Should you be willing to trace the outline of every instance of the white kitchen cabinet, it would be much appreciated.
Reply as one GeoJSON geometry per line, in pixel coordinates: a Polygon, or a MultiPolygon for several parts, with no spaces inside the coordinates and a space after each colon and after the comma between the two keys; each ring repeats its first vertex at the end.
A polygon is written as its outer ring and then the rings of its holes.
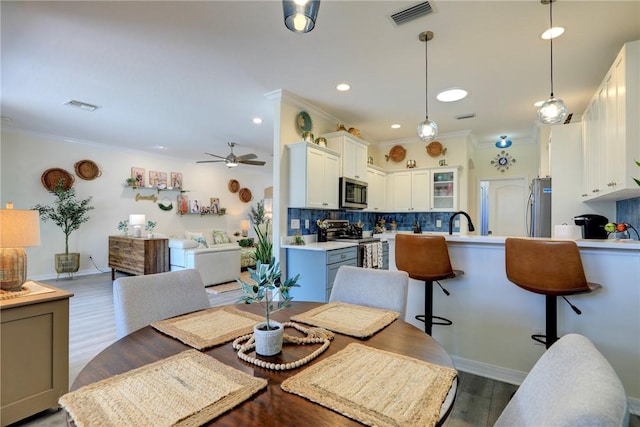
{"type": "Polygon", "coordinates": [[[458,210],[458,171],[455,167],[448,169],[444,169],[432,170],[430,176],[431,188],[430,186],[431,204],[430,202],[431,211],[437,211],[450,212],[458,210]]]}
{"type": "Polygon", "coordinates": [[[380,212],[386,210],[386,196],[387,192],[386,183],[386,172],[375,167],[369,166],[367,169],[368,195],[368,204],[367,211],[380,212]]]}
{"type": "Polygon", "coordinates": [[[583,115],[583,190],[581,194],[582,200],[619,200],[640,196],[640,190],[633,180],[639,174],[635,161],[640,159],[640,80],[640,41],[626,43],[610,68],[583,115]]]}
{"type": "Polygon", "coordinates": [[[301,142],[287,145],[289,152],[289,207],[304,208],[338,209],[339,203],[339,179],[340,155],[326,148],[306,142],[301,142]]]}
{"type": "Polygon", "coordinates": [[[430,170],[426,169],[420,169],[418,170],[410,170],[392,173],[393,177],[393,188],[391,196],[393,201],[392,209],[397,212],[429,211],[430,203],[430,170]]]}
{"type": "Polygon", "coordinates": [[[341,131],[324,135],[327,141],[327,147],[332,150],[341,154],[341,171],[340,176],[346,177],[366,182],[367,178],[367,165],[368,143],[358,138],[347,132],[341,131]]]}

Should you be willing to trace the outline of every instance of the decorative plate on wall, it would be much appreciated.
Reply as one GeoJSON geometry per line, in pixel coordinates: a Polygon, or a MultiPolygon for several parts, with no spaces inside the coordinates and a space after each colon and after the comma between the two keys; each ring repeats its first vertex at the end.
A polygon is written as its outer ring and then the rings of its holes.
{"type": "Polygon", "coordinates": [[[391,148],[388,156],[392,161],[396,162],[400,162],[404,160],[406,155],[406,149],[400,145],[396,145],[391,148]]]}
{"type": "Polygon", "coordinates": [[[228,184],[228,188],[231,193],[237,193],[240,187],[240,185],[238,181],[234,179],[231,179],[228,184]]]}
{"type": "Polygon", "coordinates": [[[247,188],[241,188],[239,191],[239,198],[242,202],[247,203],[254,199],[253,198],[251,191],[247,188]]]}
{"type": "Polygon", "coordinates": [[[434,157],[436,157],[442,154],[443,154],[443,147],[441,143],[437,141],[433,141],[426,146],[426,150],[429,156],[434,157]]]}
{"type": "Polygon", "coordinates": [[[77,176],[84,180],[92,180],[97,177],[101,176],[101,172],[99,168],[96,163],[90,160],[82,160],[75,163],[74,168],[77,176]]]}
{"type": "Polygon", "coordinates": [[[311,118],[307,112],[306,111],[303,111],[299,112],[296,118],[297,127],[301,134],[304,132],[311,132],[312,130],[312,122],[311,118]]]}
{"type": "Polygon", "coordinates": [[[57,186],[59,181],[62,180],[63,184],[63,189],[67,190],[72,187],[74,183],[74,179],[72,175],[67,171],[63,169],[59,168],[50,168],[43,173],[41,177],[41,181],[44,187],[49,191],[54,191],[57,186]]]}

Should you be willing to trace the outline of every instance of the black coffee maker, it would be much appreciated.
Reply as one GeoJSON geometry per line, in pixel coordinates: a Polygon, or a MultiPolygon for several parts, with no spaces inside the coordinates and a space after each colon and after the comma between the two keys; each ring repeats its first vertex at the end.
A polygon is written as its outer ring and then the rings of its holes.
{"type": "Polygon", "coordinates": [[[609,222],[607,218],[603,216],[595,214],[585,214],[574,217],[575,224],[582,227],[582,235],[583,239],[607,239],[608,235],[607,231],[605,231],[604,226],[609,222]]]}

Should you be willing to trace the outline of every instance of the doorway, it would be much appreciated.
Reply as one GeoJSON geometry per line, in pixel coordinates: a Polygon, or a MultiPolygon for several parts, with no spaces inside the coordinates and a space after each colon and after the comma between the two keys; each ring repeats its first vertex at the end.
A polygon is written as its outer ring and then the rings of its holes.
{"type": "Polygon", "coordinates": [[[481,235],[509,236],[514,237],[525,237],[527,233],[527,205],[528,191],[526,178],[521,178],[481,180],[480,185],[480,217],[481,235]]]}

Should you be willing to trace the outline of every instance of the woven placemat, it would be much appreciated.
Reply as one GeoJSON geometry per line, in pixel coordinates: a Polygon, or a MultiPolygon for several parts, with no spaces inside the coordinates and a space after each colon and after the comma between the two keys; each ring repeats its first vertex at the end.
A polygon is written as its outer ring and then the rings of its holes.
{"type": "Polygon", "coordinates": [[[372,335],[379,331],[391,323],[399,317],[399,313],[392,311],[338,302],[332,302],[294,316],[290,320],[325,328],[335,332],[359,338],[364,338],[372,335]]]}
{"type": "Polygon", "coordinates": [[[78,427],[88,426],[199,426],[241,403],[267,386],[267,380],[251,376],[228,366],[209,356],[194,350],[188,350],[176,355],[113,377],[94,383],[62,396],[58,401],[68,412],[78,427]]]}
{"type": "Polygon", "coordinates": [[[264,317],[229,307],[222,307],[204,310],[173,318],[151,323],[155,329],[181,341],[186,344],[199,350],[203,350],[229,341],[252,332],[255,324],[264,321],[264,317]]]}
{"type": "Polygon", "coordinates": [[[433,364],[401,355],[369,347],[353,342],[339,352],[309,367],[282,382],[281,387],[285,391],[299,395],[321,405],[367,425],[384,426],[434,426],[438,421],[442,405],[457,374],[454,369],[433,364]]]}

